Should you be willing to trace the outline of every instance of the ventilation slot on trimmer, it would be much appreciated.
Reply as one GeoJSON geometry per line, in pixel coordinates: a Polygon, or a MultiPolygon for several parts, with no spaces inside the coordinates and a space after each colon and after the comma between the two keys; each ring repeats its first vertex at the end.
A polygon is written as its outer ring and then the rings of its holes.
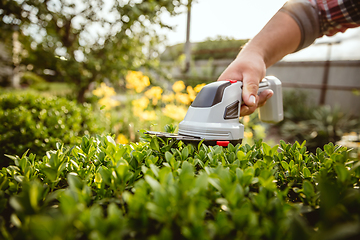
{"type": "Polygon", "coordinates": [[[226,107],[224,115],[224,119],[231,119],[238,118],[239,116],[238,112],[239,110],[239,101],[237,101],[233,103],[226,107]]]}

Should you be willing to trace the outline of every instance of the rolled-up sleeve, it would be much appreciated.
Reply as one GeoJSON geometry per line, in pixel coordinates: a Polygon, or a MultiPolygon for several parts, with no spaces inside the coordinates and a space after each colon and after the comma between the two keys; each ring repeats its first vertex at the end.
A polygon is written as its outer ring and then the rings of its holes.
{"type": "Polygon", "coordinates": [[[296,51],[304,48],[312,44],[315,40],[317,38],[321,36],[320,29],[320,21],[319,17],[318,10],[315,4],[313,4],[307,0],[291,0],[286,3],[279,11],[285,12],[291,16],[295,20],[299,27],[301,32],[301,40],[299,45],[296,51]]]}

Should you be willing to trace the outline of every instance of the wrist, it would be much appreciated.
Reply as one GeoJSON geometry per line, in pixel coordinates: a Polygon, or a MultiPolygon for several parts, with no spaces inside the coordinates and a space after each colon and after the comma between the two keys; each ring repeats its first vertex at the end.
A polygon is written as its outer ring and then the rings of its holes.
{"type": "Polygon", "coordinates": [[[244,57],[254,59],[260,63],[260,62],[266,66],[266,68],[272,65],[272,60],[268,51],[267,52],[267,47],[266,43],[263,43],[256,38],[249,41],[240,52],[237,57],[244,57]]]}
{"type": "Polygon", "coordinates": [[[261,73],[266,71],[266,66],[267,68],[265,53],[260,47],[255,47],[250,45],[246,45],[240,52],[235,60],[235,62],[237,61],[243,63],[241,64],[249,65],[251,65],[247,67],[254,68],[261,73]]]}

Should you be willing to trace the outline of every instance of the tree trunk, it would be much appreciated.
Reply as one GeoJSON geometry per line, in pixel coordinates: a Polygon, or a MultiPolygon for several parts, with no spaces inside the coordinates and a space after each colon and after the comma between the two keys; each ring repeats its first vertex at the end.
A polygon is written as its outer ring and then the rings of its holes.
{"type": "Polygon", "coordinates": [[[191,48],[190,35],[190,31],[191,13],[191,1],[189,1],[187,8],[188,8],[187,15],[187,25],[186,34],[185,51],[185,57],[186,55],[185,62],[185,66],[184,73],[187,74],[190,68],[191,54],[191,48]]]}
{"type": "Polygon", "coordinates": [[[84,103],[85,101],[85,94],[88,89],[89,85],[81,87],[79,91],[78,90],[77,101],[80,103],[84,103]]]}
{"type": "Polygon", "coordinates": [[[21,44],[18,39],[19,37],[19,33],[16,31],[14,31],[12,37],[13,37],[12,41],[13,45],[12,57],[13,65],[14,65],[13,72],[11,79],[11,86],[15,88],[20,88],[20,65],[21,57],[20,59],[21,48],[21,44]]]}

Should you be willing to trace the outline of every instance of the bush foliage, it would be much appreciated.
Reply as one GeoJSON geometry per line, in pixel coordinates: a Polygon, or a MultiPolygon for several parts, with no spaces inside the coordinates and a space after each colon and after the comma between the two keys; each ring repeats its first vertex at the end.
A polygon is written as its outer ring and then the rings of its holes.
{"type": "Polygon", "coordinates": [[[291,142],[297,141],[301,142],[306,140],[308,151],[315,152],[317,148],[322,146],[330,142],[334,143],[338,142],[345,133],[347,133],[360,130],[360,122],[359,116],[353,116],[342,111],[340,107],[332,107],[328,105],[314,106],[307,93],[302,91],[289,91],[284,93],[284,102],[287,102],[284,106],[284,120],[278,124],[281,136],[291,142]]]}
{"type": "Polygon", "coordinates": [[[70,144],[74,145],[80,143],[79,136],[86,134],[90,134],[98,133],[104,130],[104,124],[100,124],[102,120],[101,116],[97,116],[90,105],[86,104],[80,105],[73,101],[70,101],[64,98],[52,97],[27,92],[25,93],[5,93],[0,96],[0,131],[0,166],[7,165],[8,159],[4,158],[4,154],[20,155],[28,149],[33,153],[39,155],[44,155],[46,151],[54,148],[56,143],[60,141],[67,145],[70,144]]]}
{"type": "Polygon", "coordinates": [[[9,156],[15,163],[0,171],[0,233],[4,239],[190,239],[331,239],[357,239],[360,235],[360,194],[359,190],[360,162],[349,159],[347,148],[329,144],[317,150],[316,154],[308,153],[304,144],[287,144],[281,140],[280,146],[271,147],[258,141],[255,145],[230,145],[226,148],[216,147],[185,145],[181,142],[163,141],[155,137],[144,137],[145,142],[126,145],[118,144],[109,136],[90,138],[85,136],[78,146],[68,149],[58,143],[56,150],[50,151],[39,161],[35,161],[35,155],[9,156]]]}
{"type": "MultiPolygon", "coordinates": [[[[236,57],[241,49],[241,47],[245,45],[248,41],[248,39],[239,40],[231,38],[219,36],[211,40],[210,38],[202,42],[192,43],[192,59],[195,60],[221,59],[232,59],[236,57]]],[[[161,54],[160,59],[163,61],[176,61],[183,54],[184,48],[184,43],[180,43],[172,46],[168,46],[165,51],[161,54]]]]}

